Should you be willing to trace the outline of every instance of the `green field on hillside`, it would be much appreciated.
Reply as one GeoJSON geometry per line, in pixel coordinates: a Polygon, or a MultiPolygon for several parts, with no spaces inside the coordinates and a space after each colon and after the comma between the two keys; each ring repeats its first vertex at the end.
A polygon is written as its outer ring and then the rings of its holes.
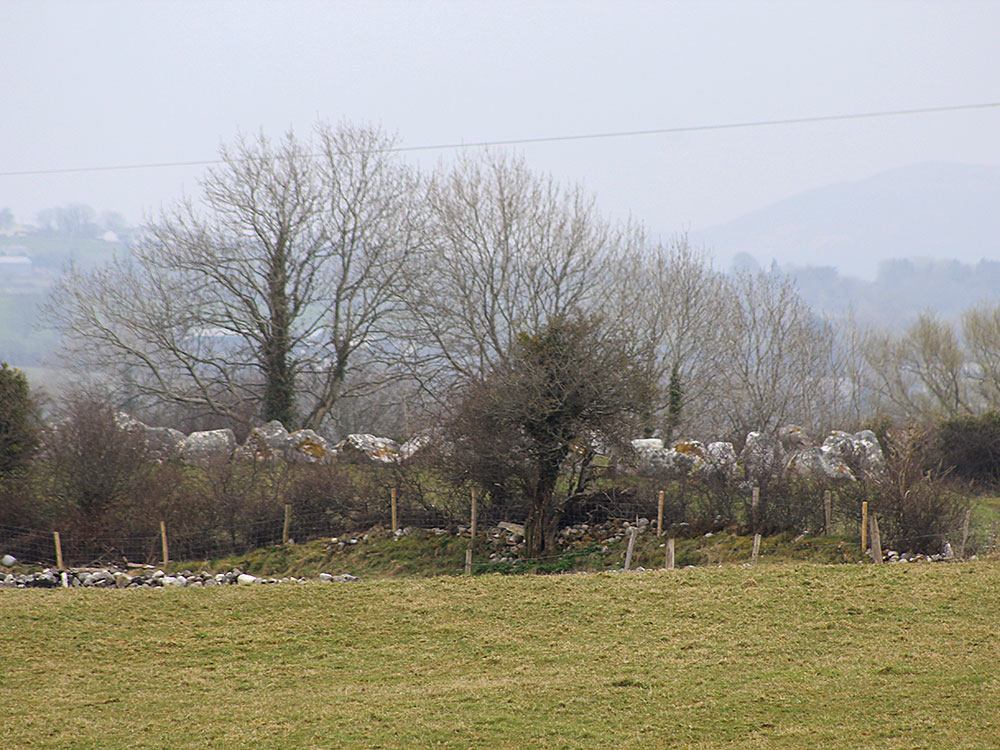
{"type": "Polygon", "coordinates": [[[838,747],[919,748],[995,746],[1000,735],[1000,564],[981,561],[965,564],[714,567],[626,574],[448,577],[354,583],[146,590],[0,590],[0,739],[10,748],[489,748],[838,747]]]}

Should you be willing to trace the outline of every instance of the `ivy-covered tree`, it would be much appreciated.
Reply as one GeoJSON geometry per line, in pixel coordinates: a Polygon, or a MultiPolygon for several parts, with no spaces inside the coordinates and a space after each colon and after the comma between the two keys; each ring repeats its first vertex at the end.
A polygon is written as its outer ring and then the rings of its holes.
{"type": "Polygon", "coordinates": [[[0,478],[16,473],[26,468],[40,440],[27,378],[22,372],[3,362],[0,366],[0,478]]]}
{"type": "Polygon", "coordinates": [[[506,358],[480,378],[468,383],[450,426],[458,460],[464,456],[472,459],[468,474],[490,491],[497,487],[520,490],[529,502],[526,524],[526,555],[533,558],[554,549],[559,519],[573,497],[569,490],[556,492],[560,473],[572,450],[598,443],[608,447],[626,447],[649,397],[649,383],[625,339],[596,317],[559,318],[553,319],[539,331],[518,334],[506,358]]]}

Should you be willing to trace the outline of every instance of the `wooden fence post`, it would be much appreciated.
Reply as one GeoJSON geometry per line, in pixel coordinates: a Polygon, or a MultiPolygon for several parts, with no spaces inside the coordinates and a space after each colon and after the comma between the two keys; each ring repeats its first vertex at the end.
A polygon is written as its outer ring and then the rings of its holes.
{"type": "Polygon", "coordinates": [[[965,559],[965,554],[967,539],[968,541],[971,510],[972,509],[967,509],[964,519],[962,537],[959,553],[959,559],[965,559]]]}
{"type": "Polygon", "coordinates": [[[663,490],[660,490],[658,497],[657,531],[657,536],[660,537],[663,533],[663,514],[664,510],[665,494],[663,490]]]}
{"type": "Polygon", "coordinates": [[[625,561],[624,568],[625,572],[630,570],[632,554],[638,532],[638,526],[631,526],[625,561]]]}
{"type": "Polygon", "coordinates": [[[757,533],[754,536],[751,561],[751,566],[755,566],[757,562],[761,540],[761,534],[757,533]]]}
{"type": "Polygon", "coordinates": [[[1000,531],[1000,522],[995,518],[992,523],[992,529],[991,552],[996,553],[998,544],[998,531],[1000,531]]]}
{"type": "Polygon", "coordinates": [[[863,500],[862,505],[861,539],[861,552],[863,556],[867,550],[867,538],[868,516],[868,502],[863,500]]]}
{"type": "Polygon", "coordinates": [[[675,538],[673,537],[667,539],[666,548],[666,554],[665,565],[666,569],[671,570],[675,569],[675,538]]]}
{"type": "Polygon", "coordinates": [[[284,506],[284,520],[282,534],[282,544],[286,546],[289,542],[290,529],[292,512],[292,508],[291,504],[287,503],[284,506]]]}
{"type": "Polygon", "coordinates": [[[56,560],[57,569],[62,569],[64,568],[60,534],[57,530],[53,532],[56,560]]]}
{"type": "Polygon", "coordinates": [[[471,575],[472,571],[473,550],[477,529],[477,494],[473,489],[471,499],[470,536],[469,544],[466,550],[465,563],[465,575],[471,575]]]}
{"type": "Polygon", "coordinates": [[[874,515],[869,517],[871,536],[871,551],[873,561],[877,564],[883,563],[879,529],[877,519],[874,515]]]}
{"type": "Polygon", "coordinates": [[[832,494],[830,490],[826,490],[824,494],[825,532],[825,536],[830,536],[832,532],[832,494]]]}
{"type": "Polygon", "coordinates": [[[395,487],[391,489],[391,529],[394,536],[398,529],[397,500],[397,490],[395,487]]]}
{"type": "Polygon", "coordinates": [[[168,546],[165,522],[161,520],[160,524],[162,555],[163,565],[166,566],[169,561],[168,546]]]}

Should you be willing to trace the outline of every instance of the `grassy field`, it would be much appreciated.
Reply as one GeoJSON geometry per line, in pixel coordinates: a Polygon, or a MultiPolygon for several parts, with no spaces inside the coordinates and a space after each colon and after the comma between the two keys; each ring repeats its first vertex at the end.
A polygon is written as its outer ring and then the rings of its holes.
{"type": "Polygon", "coordinates": [[[746,568],[734,566],[626,574],[451,577],[354,583],[149,590],[0,590],[0,746],[7,748],[449,748],[876,747],[883,748],[996,747],[1000,734],[1000,564],[980,563],[894,566],[785,564],[746,568]]]}

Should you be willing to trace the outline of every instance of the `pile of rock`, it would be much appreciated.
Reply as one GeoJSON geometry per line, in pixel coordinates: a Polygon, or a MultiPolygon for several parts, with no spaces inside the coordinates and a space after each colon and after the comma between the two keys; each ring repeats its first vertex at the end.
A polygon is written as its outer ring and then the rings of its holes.
{"type": "MultiPolygon", "coordinates": [[[[113,588],[121,589],[181,587],[211,587],[223,585],[276,584],[291,583],[307,583],[308,579],[291,577],[281,578],[262,578],[234,569],[224,573],[213,574],[205,571],[196,573],[189,571],[169,574],[159,569],[141,573],[128,572],[115,568],[85,568],[60,571],[47,568],[40,572],[0,575],[0,588],[49,588],[64,587],[113,588]]],[[[347,574],[334,575],[320,572],[318,580],[324,582],[346,582],[359,581],[357,577],[347,574]]]]}
{"type": "Polygon", "coordinates": [[[253,428],[242,445],[238,444],[232,429],[223,429],[193,432],[187,435],[175,429],[163,427],[151,427],[127,414],[119,413],[117,419],[120,428],[140,436],[144,440],[150,456],[157,461],[178,461],[191,464],[204,464],[214,460],[227,460],[233,458],[241,460],[271,462],[282,460],[293,463],[328,464],[339,454],[382,463],[393,463],[407,460],[430,444],[430,436],[417,436],[400,445],[392,439],[366,434],[352,434],[336,445],[332,445],[322,436],[310,429],[301,429],[289,433],[280,421],[274,420],[262,426],[253,428]]]}
{"type": "Polygon", "coordinates": [[[632,440],[632,447],[637,455],[640,473],[665,479],[676,479],[688,476],[709,476],[725,479],[735,479],[741,468],[744,479],[751,482],[778,475],[794,475],[813,480],[849,482],[878,476],[884,469],[885,463],[881,448],[873,432],[866,430],[853,434],[841,431],[832,431],[819,446],[799,426],[787,425],[771,435],[755,431],[748,433],[743,451],[738,456],[730,442],[713,442],[706,445],[697,440],[679,440],[667,448],[660,439],[632,440]]]}

